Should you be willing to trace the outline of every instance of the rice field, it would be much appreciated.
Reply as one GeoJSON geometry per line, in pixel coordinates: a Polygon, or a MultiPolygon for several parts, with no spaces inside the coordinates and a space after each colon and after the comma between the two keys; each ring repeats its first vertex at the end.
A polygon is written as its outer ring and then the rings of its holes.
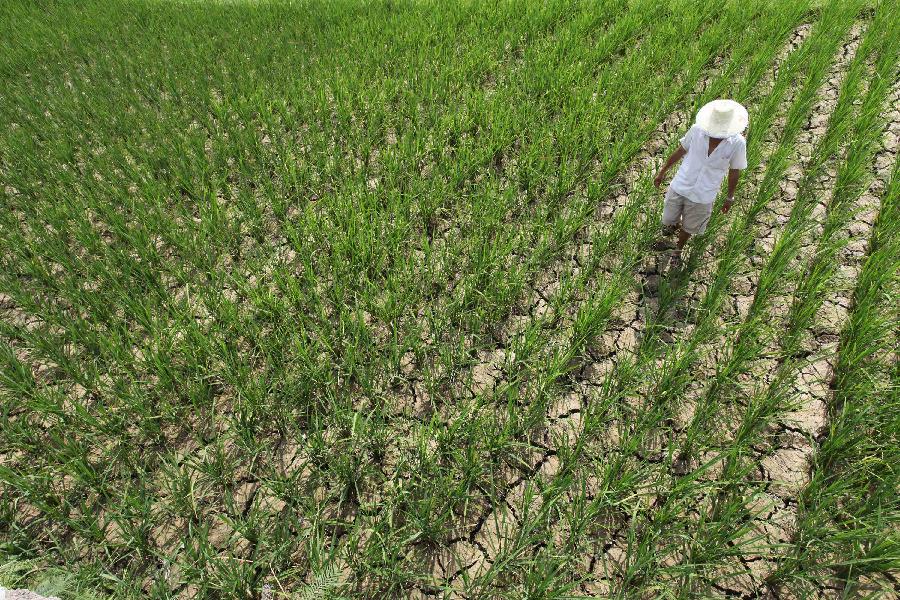
{"type": "Polygon", "coordinates": [[[41,588],[64,598],[747,598],[894,598],[900,596],[900,311],[900,5],[891,2],[775,0],[475,0],[41,1],[7,0],[0,13],[0,585],[41,588]],[[663,196],[652,179],[704,103],[721,96],[749,108],[748,161],[731,212],[715,210],[707,232],[689,241],[681,270],[656,250],[663,196]]]}

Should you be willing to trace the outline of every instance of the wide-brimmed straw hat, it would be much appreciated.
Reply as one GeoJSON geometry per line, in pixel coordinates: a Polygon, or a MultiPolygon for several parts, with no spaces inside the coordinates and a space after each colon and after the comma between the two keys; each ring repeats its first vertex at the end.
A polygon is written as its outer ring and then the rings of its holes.
{"type": "Polygon", "coordinates": [[[717,99],[706,104],[699,110],[696,120],[696,124],[707,132],[711,137],[724,138],[742,132],[747,126],[749,118],[747,110],[738,102],[728,99],[717,99]]]}

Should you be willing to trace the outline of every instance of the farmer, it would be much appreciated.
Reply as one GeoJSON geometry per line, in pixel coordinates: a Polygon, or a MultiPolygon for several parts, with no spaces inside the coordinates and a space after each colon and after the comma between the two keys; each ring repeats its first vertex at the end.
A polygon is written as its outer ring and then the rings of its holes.
{"type": "MultiPolygon", "coordinates": [[[[678,236],[671,262],[672,267],[680,267],[682,249],[690,237],[704,232],[712,213],[713,204],[727,172],[728,176],[727,198],[722,207],[722,212],[727,213],[732,205],[741,170],[747,168],[746,141],[742,134],[748,123],[748,113],[742,105],[732,100],[720,99],[705,104],[697,114],[696,122],[680,140],[680,146],[668,159],[654,179],[654,185],[658,188],[662,183],[668,170],[683,157],[687,157],[672,180],[666,193],[662,221],[663,236],[667,238],[677,231],[678,236]]],[[[671,242],[664,240],[662,244],[671,248],[671,242]]]]}

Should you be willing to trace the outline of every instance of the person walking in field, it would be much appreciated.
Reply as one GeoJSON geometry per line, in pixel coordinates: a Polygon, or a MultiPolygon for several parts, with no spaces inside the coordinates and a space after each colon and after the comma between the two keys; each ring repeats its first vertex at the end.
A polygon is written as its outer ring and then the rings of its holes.
{"type": "Polygon", "coordinates": [[[727,196],[721,211],[726,214],[731,208],[741,171],[747,167],[746,141],[742,133],[748,125],[748,112],[742,105],[732,100],[720,99],[705,104],[697,114],[696,122],[680,140],[680,146],[668,159],[654,179],[654,185],[659,189],[669,169],[681,159],[686,157],[669,186],[665,196],[662,224],[663,235],[667,238],[677,232],[678,236],[671,262],[672,267],[680,267],[682,249],[691,236],[704,233],[710,219],[714,202],[727,172],[728,178],[727,196]]]}

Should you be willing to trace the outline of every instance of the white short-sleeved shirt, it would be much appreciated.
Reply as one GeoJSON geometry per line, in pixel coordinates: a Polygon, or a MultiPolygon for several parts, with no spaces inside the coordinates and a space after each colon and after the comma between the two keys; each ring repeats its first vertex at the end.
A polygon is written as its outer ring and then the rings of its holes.
{"type": "Polygon", "coordinates": [[[683,162],[670,185],[674,191],[694,202],[704,204],[712,204],[729,169],[743,169],[747,168],[746,139],[739,133],[722,140],[712,153],[708,155],[709,134],[697,125],[693,125],[681,140],[681,145],[688,151],[683,162]]]}

